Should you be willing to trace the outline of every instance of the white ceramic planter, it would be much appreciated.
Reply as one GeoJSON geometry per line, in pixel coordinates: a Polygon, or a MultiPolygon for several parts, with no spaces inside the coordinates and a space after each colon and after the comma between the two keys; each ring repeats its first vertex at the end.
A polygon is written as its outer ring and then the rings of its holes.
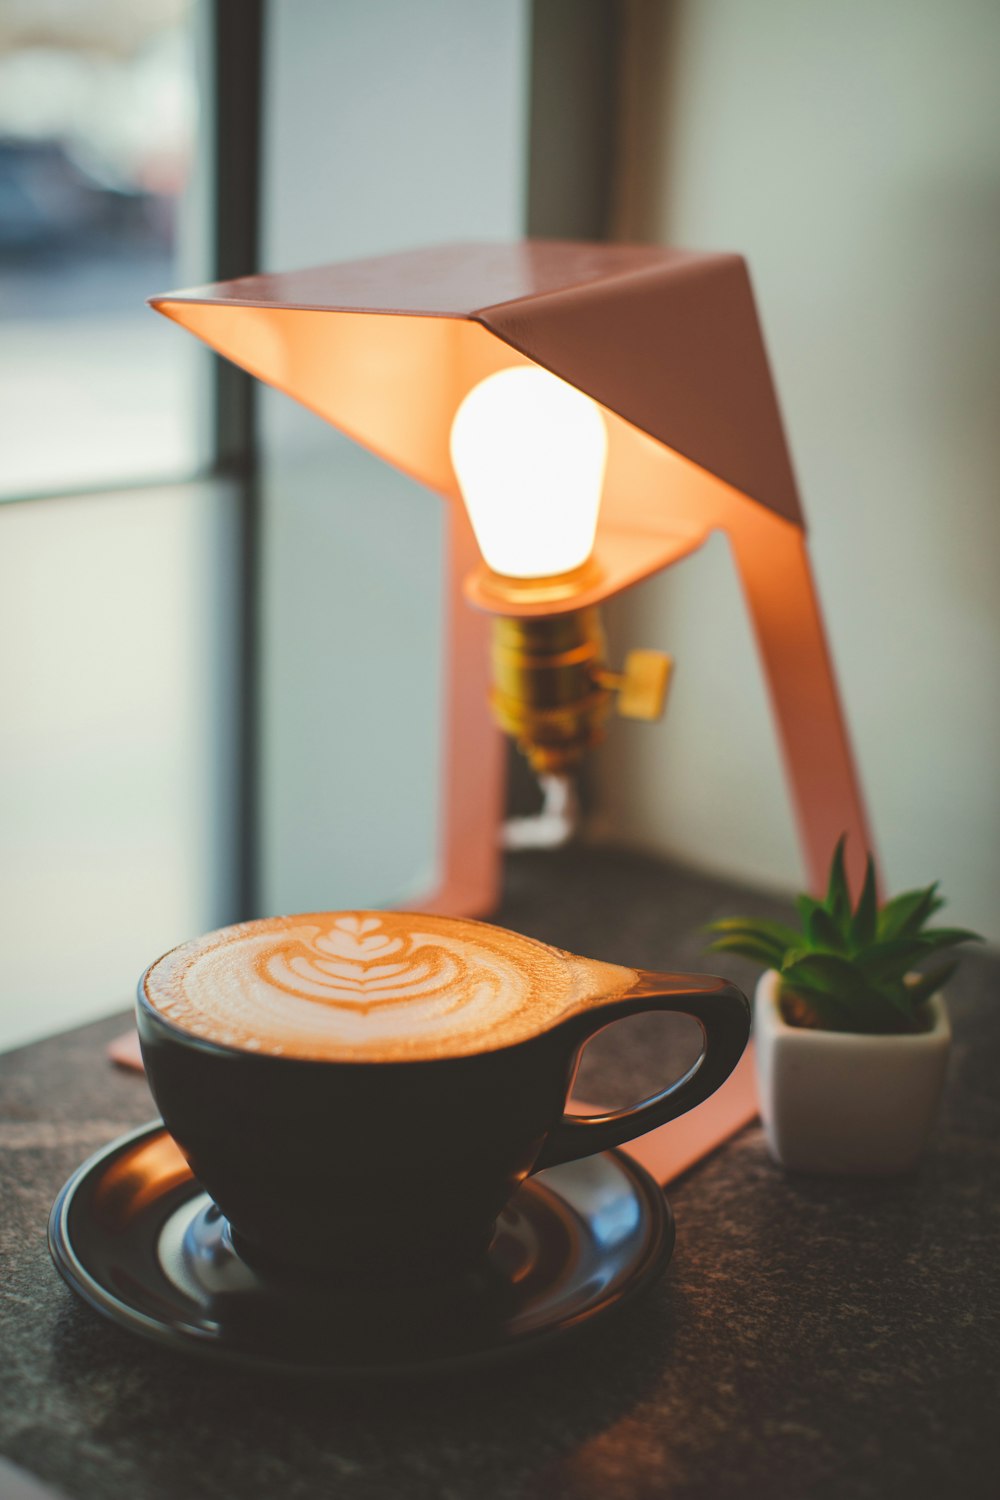
{"type": "Polygon", "coordinates": [[[952,1035],[942,995],[935,995],[928,1003],[934,1026],[923,1034],[883,1036],[805,1029],[787,1025],[779,1009],[779,975],[771,969],[762,976],[756,991],[754,1029],[757,1078],[761,1113],[771,1153],[778,1162],[793,1170],[848,1174],[893,1174],[914,1168],[935,1122],[941,1096],[952,1035]]]}

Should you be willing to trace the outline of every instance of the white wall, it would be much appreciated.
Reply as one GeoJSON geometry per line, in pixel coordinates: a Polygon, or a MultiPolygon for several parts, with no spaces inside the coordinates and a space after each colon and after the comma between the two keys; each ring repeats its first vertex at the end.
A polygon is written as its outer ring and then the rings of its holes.
{"type": "MultiPolygon", "coordinates": [[[[790,0],[691,0],[672,6],[631,6],[621,235],[745,253],[750,263],[807,511],[815,567],[888,883],[895,888],[941,877],[955,919],[1000,937],[1000,705],[997,688],[1000,437],[1000,87],[1000,7],[988,0],[850,0],[821,7],[790,0]]],[[[601,760],[600,781],[605,829],[704,866],[787,887],[802,878],[759,677],[725,545],[716,541],[703,554],[641,589],[614,611],[613,633],[621,643],[662,644],[679,654],[676,691],[662,727],[620,727],[601,760]]]]}
{"type": "MultiPolygon", "coordinates": [[[[263,393],[265,552],[263,746],[263,908],[270,911],[389,901],[432,885],[437,821],[441,567],[441,503],[282,396],[263,393]]],[[[270,4],[266,20],[264,266],[286,269],[458,239],[511,238],[524,231],[529,6],[525,1],[412,0],[300,0],[270,4]]]]}

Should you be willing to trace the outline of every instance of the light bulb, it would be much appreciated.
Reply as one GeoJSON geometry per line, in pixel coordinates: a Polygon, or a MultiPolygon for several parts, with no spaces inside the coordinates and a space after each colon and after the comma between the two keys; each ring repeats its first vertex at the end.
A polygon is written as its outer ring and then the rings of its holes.
{"type": "Polygon", "coordinates": [[[593,400],[549,372],[536,367],[513,367],[488,376],[467,393],[451,425],[451,458],[479,547],[487,566],[499,574],[520,579],[556,576],[582,566],[593,549],[606,460],[607,434],[603,416],[593,400]]]}

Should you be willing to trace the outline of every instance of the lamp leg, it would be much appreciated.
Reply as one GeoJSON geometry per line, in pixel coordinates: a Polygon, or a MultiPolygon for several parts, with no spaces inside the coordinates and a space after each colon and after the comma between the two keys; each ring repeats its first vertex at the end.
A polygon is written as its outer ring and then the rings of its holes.
{"type": "Polygon", "coordinates": [[[439,886],[410,903],[425,911],[458,916],[487,916],[499,904],[501,883],[500,829],[504,814],[505,772],[504,739],[493,719],[489,704],[492,681],[490,654],[491,616],[472,609],[464,597],[464,579],[480,564],[480,555],[463,506],[449,503],[446,578],[443,740],[440,791],[439,886]]]}
{"type": "Polygon", "coordinates": [[[767,682],[809,880],[815,892],[823,892],[833,848],[843,832],[848,835],[846,854],[848,878],[854,891],[859,890],[872,840],[803,533],[780,519],[760,515],[751,527],[731,530],[730,536],[767,682]]]}

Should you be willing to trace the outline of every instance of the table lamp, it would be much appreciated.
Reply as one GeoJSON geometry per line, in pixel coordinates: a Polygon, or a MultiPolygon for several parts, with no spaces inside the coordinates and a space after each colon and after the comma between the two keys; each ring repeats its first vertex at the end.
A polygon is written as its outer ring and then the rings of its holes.
{"type": "Polygon", "coordinates": [[[808,558],[802,514],[745,263],[740,257],[642,246],[525,241],[452,245],[281,274],[255,276],[152,298],[150,304],[231,361],[303,404],[449,502],[446,695],[439,889],[421,902],[425,909],[483,915],[497,902],[504,759],[487,704],[540,772],[565,771],[600,737],[614,696],[625,714],[654,717],[662,701],[668,663],[655,652],[632,653],[622,674],[608,670],[597,608],[603,601],[694,552],[717,529],[730,540],[769,690],[806,865],[813,885],[820,886],[836,839],[847,831],[851,874],[858,879],[870,837],[808,558]]]}

